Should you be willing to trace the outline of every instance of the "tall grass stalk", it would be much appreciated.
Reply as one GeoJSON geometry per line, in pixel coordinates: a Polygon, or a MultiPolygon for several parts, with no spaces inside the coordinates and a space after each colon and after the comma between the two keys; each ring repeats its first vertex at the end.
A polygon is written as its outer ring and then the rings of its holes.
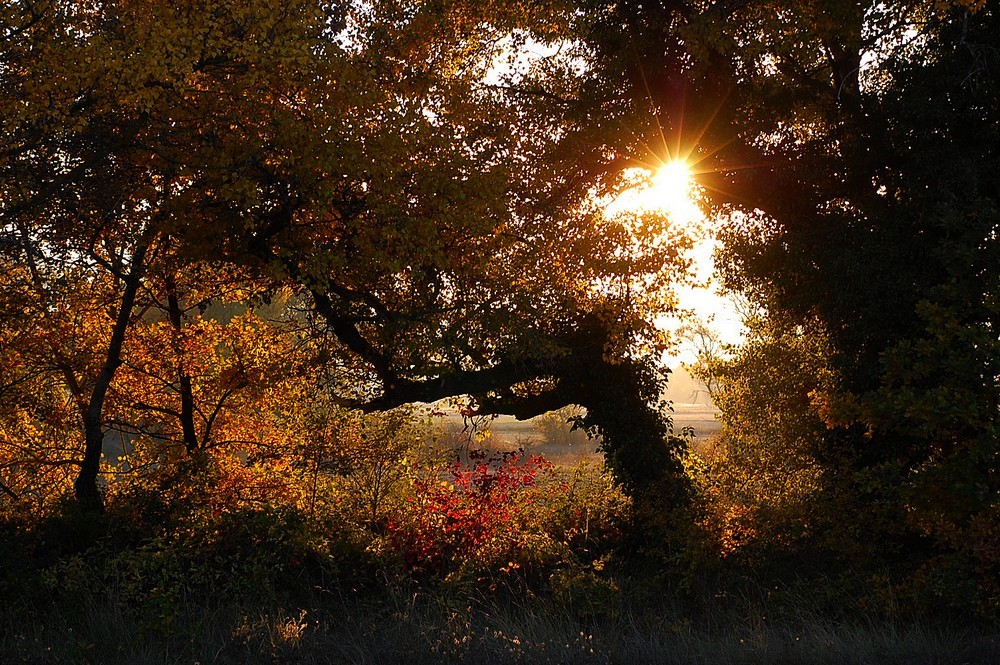
{"type": "Polygon", "coordinates": [[[108,596],[72,609],[56,606],[26,614],[5,610],[0,628],[0,663],[99,663],[108,665],[311,664],[349,663],[363,665],[469,663],[488,665],[522,664],[755,665],[990,665],[1000,662],[1000,635],[955,628],[876,620],[848,623],[817,619],[804,610],[802,620],[765,621],[738,612],[699,624],[668,614],[650,614],[648,609],[624,607],[612,616],[579,618],[550,600],[530,599],[504,600],[471,594],[419,593],[401,589],[377,601],[345,595],[323,594],[308,608],[221,606],[188,601],[179,624],[168,630],[151,630],[156,618],[138,615],[108,596]]]}

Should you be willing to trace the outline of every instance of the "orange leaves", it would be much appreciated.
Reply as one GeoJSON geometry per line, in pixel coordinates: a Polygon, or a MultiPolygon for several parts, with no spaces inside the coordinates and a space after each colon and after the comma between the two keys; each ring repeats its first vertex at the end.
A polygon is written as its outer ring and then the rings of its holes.
{"type": "Polygon", "coordinates": [[[280,398],[283,384],[296,364],[295,340],[280,325],[266,322],[243,305],[212,306],[203,313],[187,312],[179,327],[155,314],[134,324],[125,353],[125,362],[114,386],[113,418],[125,423],[139,423],[140,431],[156,432],[157,436],[180,441],[183,392],[188,390],[193,410],[191,415],[200,446],[218,445],[226,441],[254,441],[260,438],[268,426],[252,417],[260,409],[267,412],[266,402],[280,398]]]}

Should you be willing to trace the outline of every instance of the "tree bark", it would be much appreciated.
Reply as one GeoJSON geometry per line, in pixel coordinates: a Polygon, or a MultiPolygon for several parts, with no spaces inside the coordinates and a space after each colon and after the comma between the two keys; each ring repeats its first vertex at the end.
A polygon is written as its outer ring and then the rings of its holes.
{"type": "MultiPolygon", "coordinates": [[[[180,419],[183,441],[188,454],[194,453],[200,446],[194,419],[195,408],[191,378],[187,373],[184,367],[183,356],[178,361],[179,392],[181,401],[180,419]]],[[[183,326],[183,312],[181,308],[177,291],[177,284],[173,275],[168,273],[164,278],[167,290],[168,308],[168,318],[176,334],[180,336],[183,326]]]]}
{"type": "Polygon", "coordinates": [[[105,361],[95,382],[88,404],[84,420],[85,448],[80,471],[75,482],[76,499],[85,510],[103,513],[104,501],[97,484],[104,441],[103,412],[106,395],[117,370],[122,361],[121,354],[145,267],[145,257],[151,240],[149,233],[144,233],[137,246],[133,255],[129,272],[123,277],[124,287],[105,361]]]}

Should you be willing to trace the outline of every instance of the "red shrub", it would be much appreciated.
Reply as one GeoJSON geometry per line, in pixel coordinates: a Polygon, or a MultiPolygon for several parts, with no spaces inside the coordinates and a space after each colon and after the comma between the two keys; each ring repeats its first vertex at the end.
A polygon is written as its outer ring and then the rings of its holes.
{"type": "Polygon", "coordinates": [[[552,469],[552,464],[540,456],[524,457],[522,452],[497,454],[487,459],[484,453],[470,455],[469,465],[456,460],[449,469],[446,479],[436,480],[421,479],[413,482],[414,495],[408,500],[406,513],[388,524],[391,545],[401,553],[408,568],[436,573],[442,573],[472,565],[480,569],[514,564],[518,555],[521,525],[518,519],[521,509],[532,502],[530,490],[534,488],[538,474],[552,469]]]}

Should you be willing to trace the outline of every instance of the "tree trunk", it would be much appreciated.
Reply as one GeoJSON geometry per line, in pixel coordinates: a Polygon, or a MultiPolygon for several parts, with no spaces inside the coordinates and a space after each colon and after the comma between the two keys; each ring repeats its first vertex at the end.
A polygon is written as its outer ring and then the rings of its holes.
{"type": "Polygon", "coordinates": [[[121,354],[145,266],[145,257],[151,237],[146,233],[139,242],[134,253],[128,274],[122,278],[125,286],[104,363],[92,390],[84,420],[85,446],[81,468],[74,485],[77,500],[84,509],[95,512],[102,512],[104,508],[103,498],[97,484],[103,447],[104,432],[103,425],[103,410],[105,397],[116,372],[122,361],[121,354]]]}
{"type": "MultiPolygon", "coordinates": [[[[194,420],[194,399],[191,379],[184,367],[183,357],[181,357],[178,364],[179,392],[181,400],[180,421],[184,444],[188,454],[194,453],[200,446],[194,420]]],[[[183,326],[183,312],[181,308],[177,291],[177,284],[173,275],[168,273],[164,278],[167,291],[169,320],[176,334],[180,336],[183,326]]]]}

